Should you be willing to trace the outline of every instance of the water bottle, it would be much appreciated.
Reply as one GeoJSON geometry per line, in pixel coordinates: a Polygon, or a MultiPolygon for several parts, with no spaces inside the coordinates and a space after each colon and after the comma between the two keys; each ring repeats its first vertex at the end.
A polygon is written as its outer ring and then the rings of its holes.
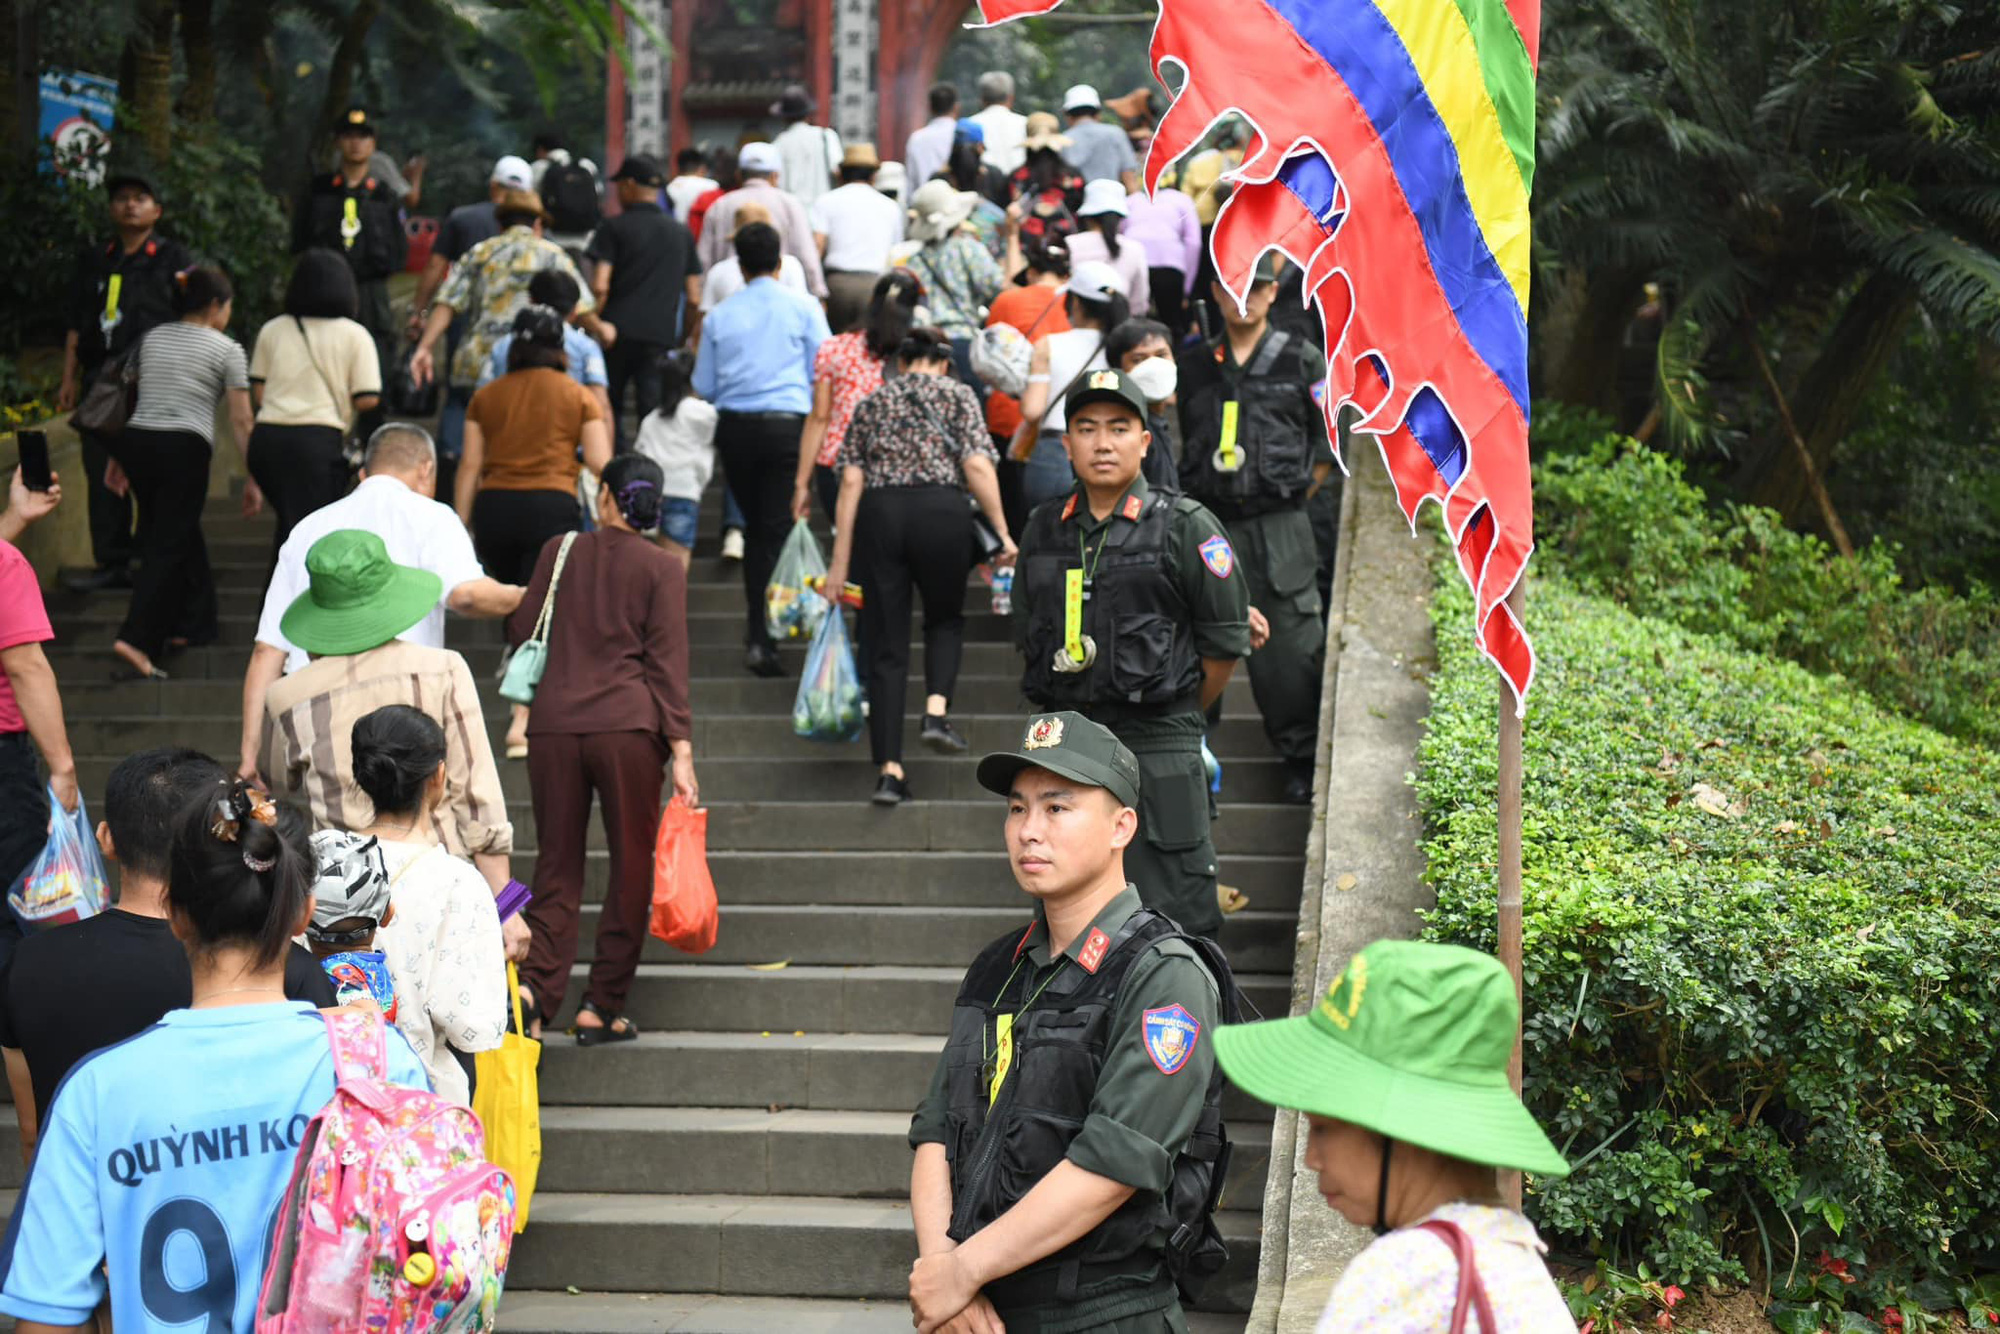
{"type": "Polygon", "coordinates": [[[1010,565],[994,569],[991,585],[991,609],[994,615],[1005,616],[1011,615],[1011,593],[1015,571],[1010,565]]]}

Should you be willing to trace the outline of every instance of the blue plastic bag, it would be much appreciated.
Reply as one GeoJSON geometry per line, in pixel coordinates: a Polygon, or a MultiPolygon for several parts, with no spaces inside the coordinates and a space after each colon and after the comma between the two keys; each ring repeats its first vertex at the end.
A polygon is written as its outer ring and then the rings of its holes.
{"type": "MultiPolygon", "coordinates": [[[[810,647],[793,711],[793,729],[798,736],[820,741],[845,742],[860,738],[864,725],[861,688],[843,615],[831,609],[821,620],[810,647]]],[[[823,601],[815,595],[807,595],[815,601],[823,601]]]]}
{"type": "Polygon", "coordinates": [[[74,814],[63,810],[52,786],[48,793],[51,817],[47,844],[8,890],[8,905],[25,928],[35,930],[71,923],[102,913],[108,907],[109,895],[106,871],[80,796],[74,814]]]}

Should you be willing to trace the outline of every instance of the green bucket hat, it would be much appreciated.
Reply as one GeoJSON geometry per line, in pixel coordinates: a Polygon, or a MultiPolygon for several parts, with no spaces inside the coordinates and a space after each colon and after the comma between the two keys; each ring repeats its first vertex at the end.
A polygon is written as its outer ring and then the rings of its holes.
{"type": "Polygon", "coordinates": [[[1261,1101],[1363,1126],[1384,1136],[1480,1164],[1550,1176],[1567,1175],[1569,1167],[1509,1085],[1508,1068],[1519,1012],[1511,977],[1492,956],[1457,946],[1391,940],[1374,942],[1355,955],[1311,1012],[1297,1017],[1220,1027],[1214,1036],[1217,1059],[1229,1079],[1261,1101]]]}
{"type": "Polygon", "coordinates": [[[443,582],[435,573],[395,564],[378,534],[362,530],[341,530],[328,533],[313,544],[305,557],[310,587],[285,610],[279,626],[286,637],[306,652],[325,656],[353,654],[385,644],[424,619],[439,602],[443,582]]]}

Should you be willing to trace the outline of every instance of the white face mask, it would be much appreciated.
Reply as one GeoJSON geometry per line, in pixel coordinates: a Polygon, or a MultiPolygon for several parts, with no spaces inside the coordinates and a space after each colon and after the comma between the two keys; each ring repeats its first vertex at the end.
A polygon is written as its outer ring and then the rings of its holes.
{"type": "Polygon", "coordinates": [[[1164,357],[1150,357],[1134,367],[1129,374],[1150,403],[1160,403],[1173,396],[1177,388],[1177,365],[1172,359],[1164,357]]]}

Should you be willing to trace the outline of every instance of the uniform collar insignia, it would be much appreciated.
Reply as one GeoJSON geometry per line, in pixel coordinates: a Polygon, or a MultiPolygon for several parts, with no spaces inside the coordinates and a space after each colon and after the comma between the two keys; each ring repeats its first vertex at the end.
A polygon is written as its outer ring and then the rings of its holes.
{"type": "Polygon", "coordinates": [[[1139,518],[1143,509],[1143,504],[1138,496],[1128,495],[1123,503],[1122,510],[1123,517],[1128,520],[1136,522],[1139,518]]]}
{"type": "Polygon", "coordinates": [[[1072,491],[1061,513],[1061,520],[1066,522],[1071,518],[1075,511],[1078,501],[1078,493],[1072,491]]]}
{"type": "Polygon", "coordinates": [[[1110,945],[1109,937],[1099,928],[1091,927],[1077,956],[1078,963],[1088,972],[1094,975],[1102,963],[1110,945]]]}

